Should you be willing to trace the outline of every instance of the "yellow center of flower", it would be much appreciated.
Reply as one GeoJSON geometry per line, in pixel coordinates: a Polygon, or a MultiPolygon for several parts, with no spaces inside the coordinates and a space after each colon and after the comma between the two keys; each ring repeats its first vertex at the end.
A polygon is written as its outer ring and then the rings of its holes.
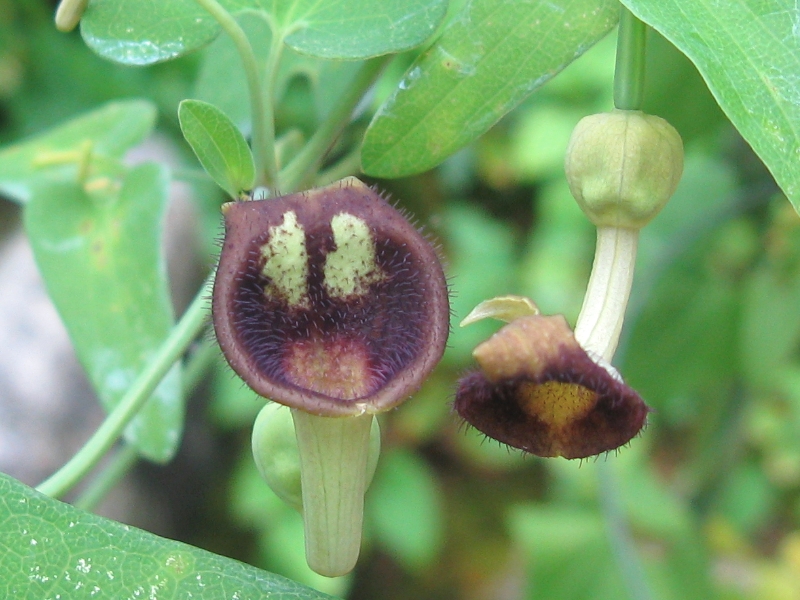
{"type": "Polygon", "coordinates": [[[530,415],[551,426],[559,429],[586,415],[592,408],[596,401],[596,393],[589,389],[578,384],[553,381],[549,381],[541,384],[525,383],[520,390],[520,395],[523,402],[523,410],[530,415]]]}

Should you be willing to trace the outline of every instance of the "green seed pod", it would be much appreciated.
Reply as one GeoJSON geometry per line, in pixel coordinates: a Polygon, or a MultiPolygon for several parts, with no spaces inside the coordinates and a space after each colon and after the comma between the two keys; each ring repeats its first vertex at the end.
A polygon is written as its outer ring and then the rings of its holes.
{"type": "MultiPolygon", "coordinates": [[[[277,496],[301,513],[303,504],[301,486],[300,457],[291,411],[277,403],[268,402],[261,410],[254,424],[252,436],[252,450],[255,463],[262,477],[277,496]]],[[[373,419],[370,432],[366,471],[366,487],[370,484],[376,469],[380,450],[380,430],[377,419],[373,419]]]]}
{"type": "Polygon", "coordinates": [[[647,224],[663,207],[675,191],[683,170],[683,146],[679,133],[668,123],[659,117],[645,114],[639,111],[614,110],[610,112],[587,116],[579,122],[572,133],[566,153],[565,170],[571,193],[590,220],[598,227],[620,227],[638,230],[647,224]]]}

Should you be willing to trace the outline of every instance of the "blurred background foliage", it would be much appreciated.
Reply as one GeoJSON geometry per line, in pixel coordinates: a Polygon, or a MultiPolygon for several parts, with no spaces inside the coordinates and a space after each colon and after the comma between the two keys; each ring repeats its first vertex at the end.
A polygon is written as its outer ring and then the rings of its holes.
{"type": "MultiPolygon", "coordinates": [[[[668,119],[684,137],[686,170],[675,198],[642,234],[636,280],[616,365],[654,410],[644,434],[616,453],[581,462],[525,457],[464,428],[450,408],[455,380],[471,366],[471,350],[497,327],[485,321],[462,330],[457,324],[477,302],[498,294],[529,295],[546,313],[559,312],[574,322],[591,265],[594,231],[569,195],[562,166],[568,135],[581,116],[611,108],[615,39],[607,37],[501,121],[490,132],[432,172],[402,180],[374,181],[406,207],[442,246],[453,291],[453,333],[443,362],[421,391],[403,407],[382,417],[384,451],[367,501],[366,542],[354,574],[333,581],[314,574],[305,566],[301,518],[277,499],[258,476],[249,452],[249,428],[261,404],[219,361],[190,402],[190,413],[209,425],[216,448],[225,448],[194,486],[190,523],[179,530],[185,540],[351,599],[675,599],[706,598],[784,600],[800,596],[800,220],[767,172],[723,115],[692,64],[663,39],[650,32],[645,110],[668,119]]],[[[112,65],[93,55],[76,34],[58,34],[52,24],[54,3],[0,0],[0,145],[30,135],[111,99],[143,97],[159,106],[159,131],[185,166],[195,166],[177,126],[177,103],[224,78],[203,52],[145,69],[112,65]]],[[[299,70],[287,78],[277,117],[279,130],[312,131],[319,117],[319,84],[299,70]]],[[[209,187],[196,185],[197,244],[210,256],[218,229],[220,196],[209,187]]],[[[370,104],[373,109],[396,83],[411,57],[399,56],[386,71],[370,104]]],[[[0,200],[0,236],[8,233],[20,217],[16,205],[0,200]]],[[[139,474],[169,483],[169,468],[146,466],[139,474]]],[[[372,110],[367,108],[350,135],[363,131],[372,110]]],[[[179,514],[182,501],[178,493],[173,510],[179,514]]]]}

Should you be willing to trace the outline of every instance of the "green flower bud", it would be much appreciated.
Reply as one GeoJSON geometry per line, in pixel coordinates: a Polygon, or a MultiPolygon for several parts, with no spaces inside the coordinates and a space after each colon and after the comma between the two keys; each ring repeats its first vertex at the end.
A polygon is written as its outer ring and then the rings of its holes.
{"type": "MultiPolygon", "coordinates": [[[[301,513],[303,504],[301,486],[300,455],[291,411],[279,404],[269,401],[260,412],[254,424],[252,436],[252,450],[255,463],[262,477],[277,496],[301,513]]],[[[380,449],[380,430],[378,422],[375,418],[371,424],[366,470],[366,487],[370,484],[377,466],[380,449]]]]}
{"type": "Polygon", "coordinates": [[[587,116],[579,122],[572,133],[566,153],[565,170],[571,193],[591,221],[598,227],[623,227],[637,230],[646,225],[663,207],[674,192],[681,177],[683,166],[683,144],[677,131],[663,119],[637,111],[615,110],[611,112],[587,116]]]}

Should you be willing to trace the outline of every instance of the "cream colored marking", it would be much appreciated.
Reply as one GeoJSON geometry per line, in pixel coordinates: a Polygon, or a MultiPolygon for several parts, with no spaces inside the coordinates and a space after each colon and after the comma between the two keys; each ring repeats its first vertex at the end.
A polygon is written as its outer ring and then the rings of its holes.
{"type": "Polygon", "coordinates": [[[368,226],[364,220],[348,213],[339,213],[332,218],[331,223],[336,249],[326,256],[324,268],[324,282],[328,295],[333,298],[344,299],[351,296],[360,296],[368,293],[370,285],[384,279],[385,275],[376,262],[375,243],[368,226]]]}
{"type": "Polygon", "coordinates": [[[265,260],[262,270],[263,275],[271,280],[265,289],[265,294],[270,297],[280,296],[292,307],[309,308],[309,301],[307,293],[308,263],[304,229],[298,222],[295,211],[286,211],[282,224],[269,228],[269,240],[261,248],[261,253],[265,260]]]}

